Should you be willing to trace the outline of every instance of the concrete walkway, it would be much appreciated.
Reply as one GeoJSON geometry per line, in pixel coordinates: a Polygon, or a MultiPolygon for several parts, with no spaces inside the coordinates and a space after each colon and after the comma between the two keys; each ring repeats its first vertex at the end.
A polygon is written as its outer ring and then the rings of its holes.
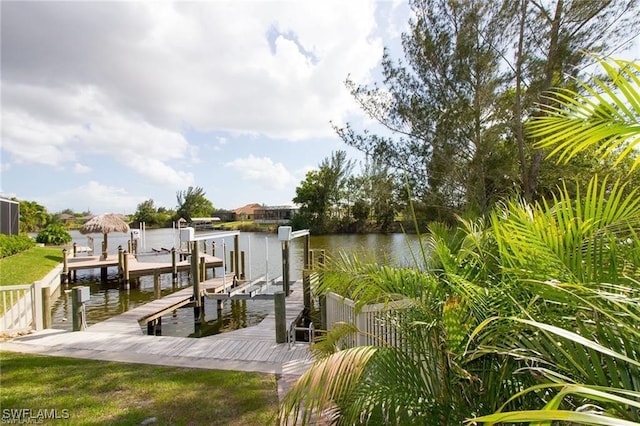
{"type": "MultiPolygon", "coordinates": [[[[54,356],[181,367],[269,373],[276,375],[280,399],[289,387],[313,362],[310,356],[307,343],[297,343],[292,345],[275,343],[275,317],[272,311],[259,325],[216,335],[200,338],[160,336],[149,336],[141,334],[134,334],[126,330],[97,331],[100,327],[95,327],[96,331],[90,331],[71,332],[62,330],[47,330],[35,332],[0,343],[0,350],[54,356]]],[[[293,285],[293,292],[287,299],[287,313],[300,312],[302,308],[302,286],[293,285]]]]}

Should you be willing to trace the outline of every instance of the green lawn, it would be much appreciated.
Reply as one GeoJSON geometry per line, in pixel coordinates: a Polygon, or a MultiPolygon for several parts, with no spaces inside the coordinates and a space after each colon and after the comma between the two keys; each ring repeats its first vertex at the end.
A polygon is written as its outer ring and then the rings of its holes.
{"type": "Polygon", "coordinates": [[[126,425],[139,424],[147,419],[155,418],[158,425],[264,425],[269,423],[277,408],[277,396],[275,376],[266,374],[166,367],[30,355],[5,352],[0,352],[0,402],[4,423],[6,415],[17,410],[28,409],[33,417],[41,410],[54,411],[60,417],[66,416],[67,420],[47,420],[43,424],[97,425],[101,424],[126,425]]]}
{"type": "Polygon", "coordinates": [[[0,286],[29,284],[41,279],[57,265],[63,261],[61,248],[34,247],[26,251],[16,254],[12,256],[0,259],[0,286]]]}

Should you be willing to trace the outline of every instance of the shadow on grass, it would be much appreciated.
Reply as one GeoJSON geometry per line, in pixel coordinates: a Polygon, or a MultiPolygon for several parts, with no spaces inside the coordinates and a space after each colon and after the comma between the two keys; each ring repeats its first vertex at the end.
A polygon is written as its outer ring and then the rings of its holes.
{"type": "Polygon", "coordinates": [[[34,411],[45,409],[68,410],[70,421],[75,424],[139,424],[145,420],[155,418],[157,424],[251,425],[269,423],[277,408],[277,393],[274,375],[231,371],[207,370],[60,358],[2,352],[0,356],[3,372],[3,389],[0,400],[3,409],[30,409],[34,411]]]}

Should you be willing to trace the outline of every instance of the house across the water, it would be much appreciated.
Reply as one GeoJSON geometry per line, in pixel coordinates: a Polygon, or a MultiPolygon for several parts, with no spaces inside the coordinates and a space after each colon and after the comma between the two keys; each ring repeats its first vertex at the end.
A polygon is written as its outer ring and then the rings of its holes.
{"type": "Polygon", "coordinates": [[[254,222],[257,224],[285,224],[289,222],[297,212],[298,208],[291,206],[263,206],[254,210],[254,222]]]}

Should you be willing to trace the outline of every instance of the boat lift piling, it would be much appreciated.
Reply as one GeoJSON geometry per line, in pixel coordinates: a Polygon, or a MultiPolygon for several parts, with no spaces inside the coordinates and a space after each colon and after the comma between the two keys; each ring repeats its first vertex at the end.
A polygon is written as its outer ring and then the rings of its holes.
{"type": "Polygon", "coordinates": [[[282,250],[282,265],[283,291],[287,297],[290,293],[290,246],[289,242],[294,239],[301,237],[305,237],[304,252],[304,266],[306,270],[309,265],[309,255],[310,233],[308,229],[296,231],[292,231],[292,226],[280,226],[278,229],[278,238],[281,242],[282,250]]]}
{"type": "MultiPolygon", "coordinates": [[[[196,333],[200,330],[204,314],[204,296],[200,289],[200,283],[206,280],[205,258],[200,256],[200,242],[202,241],[204,245],[203,251],[206,253],[206,248],[207,240],[216,239],[222,239],[222,251],[223,285],[226,291],[226,260],[227,254],[225,238],[234,237],[234,249],[231,255],[231,267],[237,276],[244,276],[244,267],[240,272],[239,267],[240,250],[239,245],[239,237],[240,231],[219,232],[202,234],[196,235],[194,228],[189,227],[180,229],[180,240],[188,242],[191,255],[191,272],[193,288],[194,326],[196,333]]],[[[212,241],[212,254],[215,256],[216,245],[212,241]]],[[[221,309],[221,300],[217,307],[221,309]]],[[[213,273],[215,277],[215,268],[213,273]]]]}

